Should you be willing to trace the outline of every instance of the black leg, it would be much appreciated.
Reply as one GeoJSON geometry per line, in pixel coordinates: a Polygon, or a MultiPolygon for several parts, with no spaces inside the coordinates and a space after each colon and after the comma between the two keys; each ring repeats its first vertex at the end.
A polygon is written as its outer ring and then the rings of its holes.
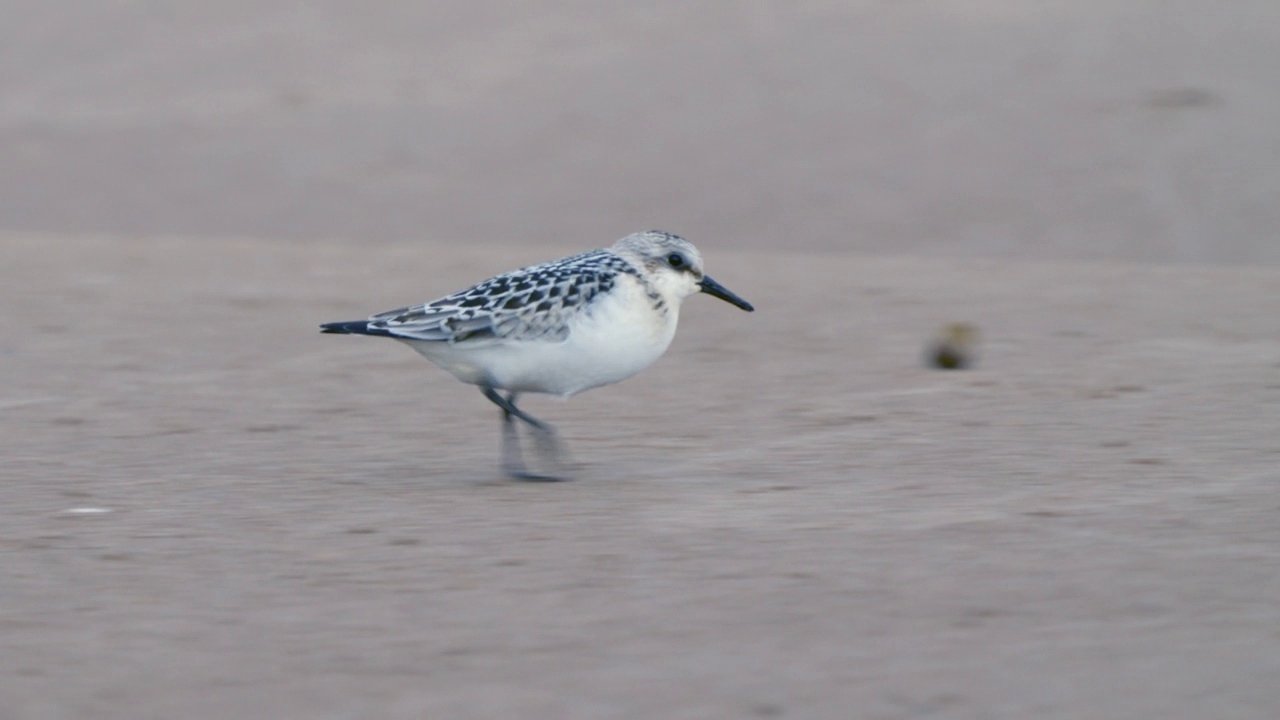
{"type": "Polygon", "coordinates": [[[482,386],[482,391],[486,398],[502,409],[503,465],[504,472],[514,478],[529,481],[558,481],[566,478],[556,475],[535,473],[528,470],[524,464],[520,449],[518,435],[513,418],[517,418],[528,424],[533,431],[536,447],[540,457],[558,469],[562,467],[561,460],[562,448],[554,429],[549,425],[520,410],[515,404],[517,393],[511,392],[505,399],[494,388],[482,386]]]}
{"type": "Polygon", "coordinates": [[[522,459],[517,430],[511,413],[503,409],[502,414],[502,465],[504,470],[509,476],[518,477],[528,474],[522,459]]]}

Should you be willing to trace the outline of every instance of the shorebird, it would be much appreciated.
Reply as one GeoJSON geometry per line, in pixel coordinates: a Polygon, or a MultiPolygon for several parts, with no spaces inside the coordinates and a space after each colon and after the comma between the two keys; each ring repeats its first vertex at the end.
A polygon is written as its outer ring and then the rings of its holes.
{"type": "Polygon", "coordinates": [[[696,293],[707,293],[751,313],[754,306],[705,275],[699,251],[685,239],[667,232],[649,231],[626,236],[607,249],[599,249],[495,276],[472,287],[434,301],[379,313],[365,320],[321,324],[322,333],[372,335],[400,340],[462,382],[478,386],[485,397],[502,410],[502,467],[507,474],[521,480],[561,480],[563,475],[530,471],[523,462],[515,420],[529,425],[539,454],[560,470],[562,446],[553,427],[516,407],[520,393],[543,393],[566,397],[629,378],[649,366],[665,352],[675,335],[682,300],[696,293]]]}

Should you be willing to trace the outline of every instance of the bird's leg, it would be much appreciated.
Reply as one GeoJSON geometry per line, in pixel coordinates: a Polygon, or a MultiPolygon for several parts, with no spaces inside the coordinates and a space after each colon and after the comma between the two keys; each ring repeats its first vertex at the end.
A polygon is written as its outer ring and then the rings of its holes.
{"type": "MultiPolygon", "coordinates": [[[[520,410],[517,416],[526,421],[531,426],[536,451],[545,466],[553,468],[558,479],[568,479],[570,458],[567,451],[556,430],[550,424],[540,421],[520,410]]],[[[516,393],[510,393],[507,400],[515,408],[516,393]]]]}
{"type": "Polygon", "coordinates": [[[523,463],[518,434],[512,414],[503,408],[502,413],[502,463],[504,472],[513,477],[521,477],[529,473],[523,463]]]}
{"type": "Polygon", "coordinates": [[[511,391],[505,399],[511,408],[510,414],[528,424],[532,432],[536,451],[543,466],[551,470],[551,473],[532,473],[524,470],[519,476],[521,479],[532,480],[551,481],[567,479],[564,458],[566,453],[555,429],[549,424],[539,420],[516,407],[517,394],[511,391]]]}
{"type": "Polygon", "coordinates": [[[558,481],[566,478],[560,476],[530,472],[524,465],[521,455],[518,436],[513,418],[517,418],[528,424],[534,433],[534,439],[539,456],[558,470],[564,468],[561,462],[562,446],[554,429],[549,425],[520,410],[515,404],[517,393],[511,392],[505,399],[492,387],[481,387],[485,397],[503,410],[503,467],[505,472],[513,478],[531,481],[558,481]]]}
{"type": "Polygon", "coordinates": [[[499,406],[502,411],[502,464],[504,472],[513,477],[521,478],[529,474],[523,463],[518,434],[513,417],[512,406],[508,399],[502,397],[492,387],[482,386],[482,392],[490,401],[499,406]]]}

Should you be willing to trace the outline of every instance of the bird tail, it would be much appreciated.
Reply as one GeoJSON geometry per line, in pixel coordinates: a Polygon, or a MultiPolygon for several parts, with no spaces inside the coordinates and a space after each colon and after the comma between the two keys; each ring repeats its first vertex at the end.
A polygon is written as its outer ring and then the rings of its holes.
{"type": "Polygon", "coordinates": [[[374,327],[370,327],[370,323],[366,320],[360,320],[358,321],[351,321],[327,323],[320,325],[321,333],[342,334],[372,335],[377,336],[389,336],[390,334],[386,330],[374,327]]]}

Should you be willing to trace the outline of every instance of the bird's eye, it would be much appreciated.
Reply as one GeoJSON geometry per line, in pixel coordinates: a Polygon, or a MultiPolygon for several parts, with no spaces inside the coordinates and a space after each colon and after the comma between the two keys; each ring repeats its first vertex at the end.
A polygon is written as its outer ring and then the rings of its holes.
{"type": "Polygon", "coordinates": [[[667,261],[672,268],[678,269],[685,266],[685,260],[679,253],[673,253],[668,256],[667,261]]]}

